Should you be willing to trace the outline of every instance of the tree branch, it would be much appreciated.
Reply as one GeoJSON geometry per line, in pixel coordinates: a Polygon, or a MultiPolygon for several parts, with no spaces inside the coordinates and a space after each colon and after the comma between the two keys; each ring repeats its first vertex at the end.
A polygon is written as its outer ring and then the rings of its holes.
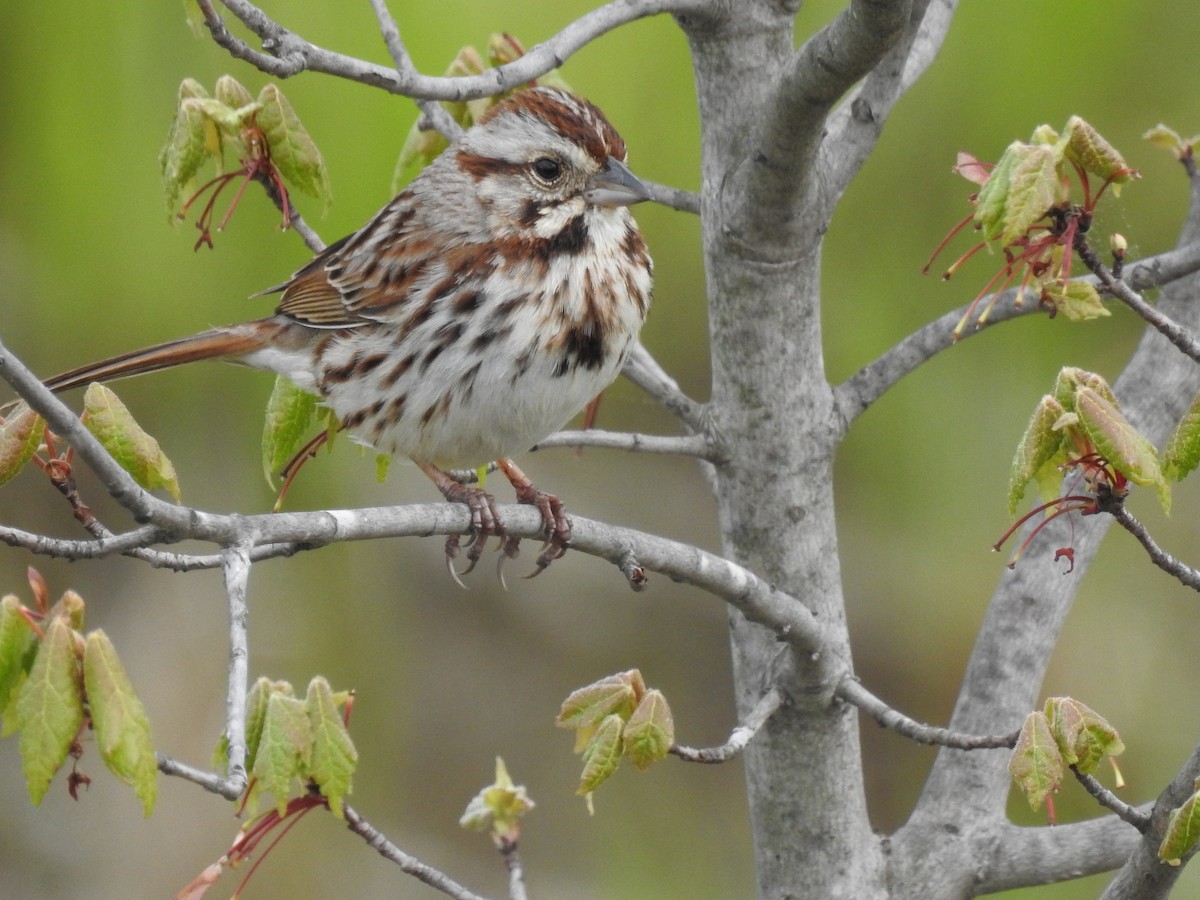
{"type": "Polygon", "coordinates": [[[385,858],[399,866],[401,870],[456,900],[486,900],[458,883],[442,872],[424,863],[400,849],[349,805],[345,805],[343,809],[345,820],[349,830],[365,840],[367,844],[385,858]]]}
{"type": "Polygon", "coordinates": [[[724,744],[709,748],[694,748],[673,743],[668,752],[688,762],[707,764],[715,764],[727,762],[739,755],[784,701],[784,694],[777,688],[771,688],[763,696],[759,702],[740,724],[731,733],[730,737],[724,744]]]}
{"type": "Polygon", "coordinates": [[[1151,818],[1149,814],[1138,809],[1123,801],[1091,775],[1080,771],[1076,765],[1070,765],[1071,770],[1082,786],[1102,805],[1143,834],[1150,828],[1151,818]]]}
{"type": "Polygon", "coordinates": [[[248,686],[247,586],[251,569],[250,550],[252,539],[248,536],[245,541],[223,551],[223,573],[229,608],[230,626],[230,642],[227,696],[226,700],[227,780],[232,786],[238,786],[235,797],[244,790],[248,781],[246,761],[248,751],[246,729],[246,705],[248,686]]]}
{"type": "Polygon", "coordinates": [[[836,19],[808,40],[792,56],[778,78],[758,128],[753,155],[734,174],[724,193],[738,198],[735,205],[737,220],[734,227],[744,245],[764,260],[792,258],[803,237],[797,232],[809,223],[794,213],[811,186],[817,152],[824,135],[827,116],[836,101],[880,61],[900,36],[909,21],[913,0],[852,0],[836,19]]]}
{"type": "Polygon", "coordinates": [[[917,722],[894,709],[869,691],[856,678],[846,677],[839,683],[834,695],[867,713],[881,726],[892,730],[921,744],[933,744],[961,750],[1008,748],[1015,746],[1019,733],[1019,729],[1007,735],[977,735],[958,732],[917,722]]]}
{"type": "Polygon", "coordinates": [[[552,434],[535,445],[530,452],[558,447],[591,447],[657,454],[667,454],[693,456],[708,460],[711,454],[706,440],[703,435],[693,434],[677,436],[655,435],[589,429],[577,431],[563,431],[552,434]]]}
{"type": "MultiPolygon", "coordinates": [[[[954,346],[953,330],[968,308],[964,306],[941,316],[893,346],[877,359],[835,388],[835,402],[845,427],[903,377],[937,354],[954,346]]],[[[1124,281],[1138,290],[1162,287],[1200,270],[1200,242],[1192,242],[1173,250],[1147,258],[1127,267],[1124,281]]],[[[982,299],[980,303],[991,308],[986,323],[961,334],[959,343],[989,327],[1026,315],[1041,312],[1036,306],[1019,306],[1015,303],[1019,291],[1014,288],[982,299]]],[[[1078,280],[1099,284],[1095,276],[1087,276],[1078,280]]]]}
{"type": "Polygon", "coordinates": [[[938,54],[949,28],[958,0],[915,0],[908,23],[901,37],[867,76],[862,85],[843,101],[831,115],[827,124],[828,135],[821,146],[821,170],[826,172],[829,191],[825,199],[827,206],[832,207],[873,150],[894,105],[924,72],[938,54]]]}
{"type": "Polygon", "coordinates": [[[294,34],[247,0],[222,0],[222,4],[262,41],[263,51],[254,50],[244,41],[231,34],[209,0],[198,0],[207,26],[215,42],[236,57],[275,77],[288,78],[302,71],[319,72],[374,86],[415,99],[462,101],[500,93],[537,78],[558,67],[583,46],[627,22],[664,13],[680,14],[704,9],[702,0],[616,0],[580,17],[547,40],[535,46],[518,59],[475,76],[437,77],[389,68],[321,48],[294,34]]]}
{"type": "Polygon", "coordinates": [[[1127,510],[1123,503],[1112,510],[1113,518],[1143,545],[1152,563],[1188,587],[1200,591],[1200,572],[1184,563],[1162,549],[1148,532],[1144,525],[1127,510]]]}
{"type": "Polygon", "coordinates": [[[681,391],[677,383],[638,340],[624,366],[623,374],[694,431],[703,431],[707,417],[705,406],[693,400],[681,391]]]}

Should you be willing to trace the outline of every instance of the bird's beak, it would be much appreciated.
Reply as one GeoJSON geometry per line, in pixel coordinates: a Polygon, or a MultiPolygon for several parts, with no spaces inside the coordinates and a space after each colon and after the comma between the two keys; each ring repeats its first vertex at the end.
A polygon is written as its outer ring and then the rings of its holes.
{"type": "Polygon", "coordinates": [[[606,207],[627,206],[650,199],[650,194],[646,187],[622,161],[610,156],[603,169],[588,180],[583,196],[589,203],[606,207]]]}

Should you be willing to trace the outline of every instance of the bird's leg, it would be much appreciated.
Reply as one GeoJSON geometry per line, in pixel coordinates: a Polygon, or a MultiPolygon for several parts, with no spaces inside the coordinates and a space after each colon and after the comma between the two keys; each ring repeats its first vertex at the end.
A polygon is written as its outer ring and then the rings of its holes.
{"type": "MultiPolygon", "coordinates": [[[[552,562],[564,555],[570,544],[571,526],[560,500],[555,496],[537,488],[512,460],[508,458],[497,460],[498,467],[512,485],[519,503],[536,506],[542,516],[546,541],[536,562],[537,568],[528,577],[536,576],[552,562]]],[[[510,550],[506,541],[505,555],[515,555],[515,544],[510,550]]]]}
{"type": "MultiPolygon", "coordinates": [[[[480,558],[490,535],[504,536],[504,527],[492,496],[482,489],[460,483],[432,464],[423,463],[418,466],[436,485],[447,501],[464,504],[469,508],[471,519],[471,532],[474,536],[466,555],[468,566],[461,575],[470,573],[480,558]]],[[[452,564],[459,552],[459,535],[449,535],[446,541],[445,549],[448,567],[453,578],[461,584],[459,577],[452,564]]]]}

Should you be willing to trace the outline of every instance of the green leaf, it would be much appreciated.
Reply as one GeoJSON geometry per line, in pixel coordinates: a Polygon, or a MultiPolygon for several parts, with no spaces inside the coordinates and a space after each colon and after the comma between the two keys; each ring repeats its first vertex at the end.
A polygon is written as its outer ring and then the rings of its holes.
{"type": "Polygon", "coordinates": [[[1200,791],[1192,795],[1184,804],[1172,812],[1162,841],[1158,850],[1158,857],[1172,866],[1180,866],[1183,858],[1200,842],[1200,791]]]}
{"type": "Polygon", "coordinates": [[[132,786],[147,816],[152,812],[155,803],[157,786],[157,766],[148,718],[144,707],[134,690],[111,642],[102,630],[94,630],[86,637],[83,665],[84,683],[91,717],[101,758],[116,776],[132,786]]]}
{"type": "Polygon", "coordinates": [[[1186,143],[1178,133],[1164,124],[1161,123],[1143,133],[1142,138],[1156,146],[1170,151],[1178,156],[1186,143]]]}
{"type": "Polygon", "coordinates": [[[65,760],[84,720],[82,679],[75,645],[76,635],[63,619],[55,617],[50,620],[28,676],[21,688],[17,704],[17,714],[21,733],[19,747],[25,779],[32,803],[39,805],[55,773],[65,760]]]}
{"type": "Polygon", "coordinates": [[[1200,464],[1200,395],[1198,395],[1183,416],[1164,449],[1163,466],[1165,476],[1176,481],[1181,480],[1200,464]]]}
{"type": "Polygon", "coordinates": [[[978,193],[974,220],[981,228],[985,239],[990,240],[1000,235],[1004,229],[1006,220],[1006,210],[1011,174],[1018,164],[1027,145],[1019,141],[1014,141],[1005,151],[978,193]]]}
{"type": "Polygon", "coordinates": [[[331,202],[331,189],[329,177],[323,158],[315,143],[286,98],[275,84],[267,84],[259,93],[257,105],[261,107],[254,121],[267,137],[272,159],[286,181],[310,196],[322,201],[327,210],[331,202]]]}
{"type": "Polygon", "coordinates": [[[626,723],[622,736],[623,752],[639,770],[645,770],[653,763],[664,758],[674,741],[673,718],[665,696],[654,688],[646,693],[626,723]]]}
{"type": "Polygon", "coordinates": [[[646,689],[640,674],[636,669],[625,672],[606,677],[573,692],[564,700],[556,721],[557,726],[577,730],[576,753],[590,740],[596,725],[610,715],[616,714],[622,721],[629,718],[646,689]]]}
{"type": "Polygon", "coordinates": [[[615,772],[620,762],[624,721],[619,715],[609,715],[598,723],[590,740],[583,751],[584,768],[576,793],[580,795],[588,795],[615,772]]]}
{"type": "Polygon", "coordinates": [[[1081,426],[1100,454],[1133,483],[1156,488],[1165,511],[1169,511],[1170,498],[1169,487],[1162,472],[1157,453],[1153,445],[1127,421],[1117,406],[1092,388],[1082,387],[1076,391],[1075,405],[1081,426]]]}
{"type": "Polygon", "coordinates": [[[0,714],[5,713],[33,660],[31,651],[35,652],[36,636],[30,621],[21,613],[22,606],[14,595],[8,595],[0,599],[0,714]]]}
{"type": "Polygon", "coordinates": [[[114,458],[134,479],[139,485],[148,490],[163,488],[178,502],[180,498],[180,488],[173,465],[161,449],[157,441],[140,427],[114,392],[99,383],[92,383],[87,389],[84,399],[84,421],[87,428],[114,458]]]}
{"type": "Polygon", "coordinates": [[[501,837],[513,835],[519,825],[519,819],[534,808],[535,804],[528,796],[524,786],[515,785],[510,777],[502,758],[496,757],[496,775],[494,783],[480,791],[469,803],[459,822],[461,827],[477,831],[492,830],[501,837]]]}
{"type": "Polygon", "coordinates": [[[1050,724],[1050,730],[1066,763],[1076,766],[1081,772],[1091,773],[1103,756],[1115,756],[1124,751],[1124,746],[1117,732],[1104,718],[1081,702],[1069,697],[1052,697],[1046,701],[1044,712],[1050,724]]]}
{"type": "Polygon", "coordinates": [[[1137,176],[1137,172],[1129,168],[1118,151],[1113,147],[1088,123],[1076,115],[1068,120],[1066,134],[1067,138],[1066,149],[1066,156],[1078,163],[1085,171],[1111,182],[1114,195],[1119,195],[1119,186],[1130,181],[1137,176]]]}
{"type": "Polygon", "coordinates": [[[17,475],[34,455],[44,435],[45,423],[41,417],[25,404],[22,401],[0,426],[0,486],[17,475]]]}
{"type": "Polygon", "coordinates": [[[267,405],[262,438],[262,458],[265,477],[269,485],[274,489],[276,476],[293,458],[310,431],[317,409],[317,396],[298,388],[288,377],[278,375],[267,405]]]}
{"type": "Polygon", "coordinates": [[[307,772],[328,802],[330,810],[339,818],[343,816],[342,799],[352,791],[352,779],[357,763],[357,752],[347,730],[330,686],[326,680],[318,676],[310,682],[305,702],[312,735],[312,747],[307,772]]]}
{"type": "Polygon", "coordinates": [[[258,678],[248,693],[246,703],[246,719],[247,767],[252,769],[259,748],[266,722],[269,697],[277,691],[287,697],[294,697],[294,690],[288,682],[274,682],[264,676],[258,678]]]}
{"type": "Polygon", "coordinates": [[[1025,720],[1008,765],[1010,775],[1025,794],[1032,809],[1038,810],[1048,795],[1058,790],[1065,770],[1064,762],[1060,751],[1051,734],[1048,720],[1042,712],[1033,712],[1025,720]]]}
{"type": "Polygon", "coordinates": [[[285,814],[293,779],[302,778],[309,763],[313,734],[304,702],[277,691],[270,694],[261,738],[251,772],[258,781],[258,788],[270,791],[276,802],[276,808],[281,816],[285,814]]]}
{"type": "Polygon", "coordinates": [[[1039,476],[1045,467],[1061,456],[1064,439],[1063,431],[1054,427],[1065,411],[1060,403],[1052,395],[1045,395],[1038,404],[1020,441],[1010,469],[1008,489],[1008,506],[1010,516],[1014,516],[1030,481],[1039,476]]]}
{"type": "Polygon", "coordinates": [[[176,116],[169,130],[167,140],[159,155],[159,161],[169,214],[173,217],[180,209],[182,195],[189,193],[196,176],[206,159],[221,152],[221,141],[215,125],[209,120],[196,100],[209,98],[207,91],[194,79],[184,79],[179,88],[176,116]]]}
{"type": "Polygon", "coordinates": [[[232,76],[227,74],[219,77],[216,82],[214,88],[215,99],[226,106],[235,109],[249,106],[255,102],[251,92],[232,76]]]}
{"type": "Polygon", "coordinates": [[[1001,241],[1006,244],[1023,236],[1031,226],[1043,218],[1055,203],[1059,192],[1059,184],[1056,155],[1053,148],[1045,145],[1025,146],[1025,150],[1016,165],[1012,168],[1002,224],[1001,241]]]}
{"type": "Polygon", "coordinates": [[[1094,286],[1088,282],[1073,280],[1063,283],[1052,278],[1043,285],[1044,298],[1052,304],[1055,311],[1062,314],[1067,320],[1076,322],[1094,319],[1111,315],[1110,311],[1106,308],[1094,286]]]}

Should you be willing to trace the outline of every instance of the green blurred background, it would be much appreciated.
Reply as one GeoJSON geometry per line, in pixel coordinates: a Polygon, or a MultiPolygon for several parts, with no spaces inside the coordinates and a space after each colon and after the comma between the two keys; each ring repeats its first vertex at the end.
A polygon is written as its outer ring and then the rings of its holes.
{"type": "MultiPolygon", "coordinates": [[[[358,692],[352,730],[362,756],[352,803],[402,847],[484,893],[504,894],[502,867],[487,839],[455,825],[468,799],[489,780],[497,753],[537,802],[522,845],[532,895],[547,898],[742,898],[754,893],[740,766],[689,767],[670,760],[645,774],[623,771],[599,792],[593,817],[573,794],[579,763],[552,717],[572,687],[635,665],[672,700],[680,741],[700,746],[722,741],[733,723],[723,608],[712,598],[659,577],[635,596],[611,566],[571,553],[541,578],[502,590],[484,565],[462,592],[444,575],[440,538],[343,545],[256,567],[251,583],[251,672],[304,684],[316,672],[358,692]]],[[[308,257],[297,237],[277,232],[278,214],[253,192],[212,251],[193,252],[194,232],[167,222],[156,160],[184,76],[210,84],[229,71],[256,92],[266,79],[187,31],[180,2],[109,5],[56,1],[5,6],[0,85],[0,338],[45,376],[103,355],[265,312],[270,302],[245,297],[280,280],[308,257]]],[[[949,174],[958,149],[994,160],[1011,140],[1082,114],[1144,172],[1099,223],[1126,233],[1135,256],[1171,247],[1185,206],[1185,182],[1175,163],[1138,136],[1161,120],[1187,135],[1200,130],[1193,77],[1200,10],[1191,0],[1146,3],[965,2],[938,63],[896,109],[878,149],[841,205],[827,239],[825,341],[830,378],[840,381],[919,325],[967,301],[993,271],[981,258],[947,286],[917,271],[938,239],[965,213],[966,183],[949,174]]],[[[1012,451],[1032,407],[1064,363],[1116,377],[1139,332],[1131,316],[1117,309],[1111,319],[1079,327],[1035,316],[972,339],[913,374],[856,425],[839,461],[840,536],[857,667],[866,684],[918,719],[943,723],[1002,561],[988,549],[1005,525],[1004,486],[1012,451]]],[[[1083,583],[1044,691],[1071,694],[1100,709],[1124,734],[1127,800],[1151,799],[1200,737],[1193,665],[1197,642],[1196,597],[1147,567],[1131,539],[1115,533],[1083,583]]],[[[77,804],[58,783],[38,810],[28,804],[14,740],[0,743],[0,896],[13,898],[167,896],[223,852],[238,827],[228,804],[167,778],[151,820],[88,750],[82,766],[95,780],[77,804]]],[[[88,599],[88,624],[111,634],[148,707],[162,751],[203,766],[223,725],[227,618],[218,574],[173,575],[125,560],[72,564],[0,550],[0,591],[28,597],[23,568],[36,564],[56,593],[73,586],[88,599]]],[[[259,470],[260,415],[271,377],[214,364],[126,383],[120,393],[176,462],[187,502],[215,511],[264,512],[273,501],[259,470]]],[[[688,189],[698,188],[698,127],[686,41],[668,17],[624,27],[577,54],[563,71],[573,86],[602,106],[625,136],[639,174],[688,189]]],[[[328,159],[336,204],[324,219],[300,197],[301,208],[328,241],[354,230],[385,201],[397,151],[416,114],[411,102],[330,78],[304,74],[283,86],[328,159]]],[[[579,513],[716,548],[713,505],[689,461],[549,450],[521,463],[579,513]]],[[[637,210],[656,260],[656,304],[643,340],[694,397],[707,397],[705,302],[696,219],[663,208],[637,210]]],[[[433,897],[325,816],[307,818],[259,869],[248,897],[433,897]]],[[[439,73],[460,47],[506,29],[531,45],[557,31],[590,3],[445,2],[392,4],[419,68],[439,73]]],[[[381,488],[370,460],[347,450],[309,466],[289,497],[292,509],[433,501],[424,476],[400,464],[381,488]]],[[[903,823],[933,754],[872,726],[863,729],[871,807],[880,830],[903,823]]],[[[326,47],[387,62],[367,3],[278,1],[268,9],[292,29],[326,47]]],[[[0,492],[0,519],[40,532],[78,537],[65,503],[32,471],[0,492]]],[[[1169,522],[1148,495],[1132,502],[1170,550],[1195,561],[1200,497],[1194,484],[1181,486],[1169,522]]],[[[618,383],[604,402],[603,426],[670,432],[668,417],[629,384],[618,383]]],[[[1033,899],[1096,897],[1105,877],[1005,895],[1033,899]]],[[[840,2],[808,2],[796,27],[799,41],[834,16],[840,2]]],[[[1064,822],[1096,813],[1082,791],[1070,786],[1058,799],[1064,822]]],[[[116,530],[128,522],[85,476],[85,497],[116,530]]],[[[1018,822],[1039,823],[1018,798],[1009,806],[1018,822]]],[[[1200,878],[1187,874],[1179,896],[1200,896],[1200,878]]],[[[228,896],[237,876],[226,875],[214,896],[228,896]]]]}

